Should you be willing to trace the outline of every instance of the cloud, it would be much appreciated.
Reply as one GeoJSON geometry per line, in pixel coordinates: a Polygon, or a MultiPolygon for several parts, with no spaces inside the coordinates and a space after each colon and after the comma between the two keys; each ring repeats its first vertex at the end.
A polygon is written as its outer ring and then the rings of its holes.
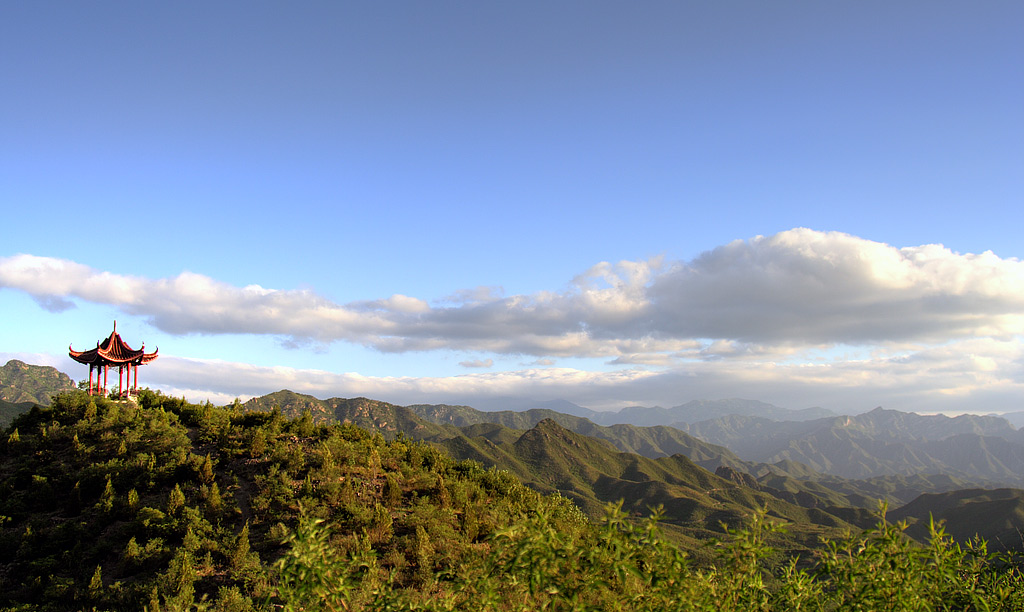
{"type": "Polygon", "coordinates": [[[975,336],[1006,337],[1024,332],[1024,263],[1014,259],[1001,259],[991,253],[959,255],[937,244],[901,249],[836,232],[824,233],[798,228],[774,236],[734,242],[701,255],[692,262],[677,265],[653,281],[648,293],[654,325],[660,332],[679,337],[699,337],[756,342],[859,343],[907,339],[936,341],[975,336]]]}
{"type": "Polygon", "coordinates": [[[488,359],[479,360],[481,359],[470,360],[459,362],[459,365],[465,368],[488,368],[493,367],[494,363],[493,359],[488,359]]]}
{"type": "Polygon", "coordinates": [[[60,311],[81,300],[114,306],[172,334],[261,334],[277,336],[287,347],[349,342],[388,352],[454,350],[539,357],[598,357],[615,364],[665,365],[682,360],[747,360],[834,344],[866,345],[881,342],[921,342],[935,344],[974,337],[1008,339],[1024,333],[1024,263],[991,254],[957,254],[938,244],[899,248],[841,233],[796,229],[769,236],[731,242],[686,261],[647,260],[598,263],[569,281],[563,289],[507,296],[493,286],[466,290],[432,303],[423,298],[400,295],[345,304],[335,303],[309,289],[281,290],[253,285],[238,287],[186,270],[174,278],[150,279],[98,271],[72,261],[28,255],[0,258],[0,286],[27,292],[47,310],[60,311]]]}
{"type": "Polygon", "coordinates": [[[38,296],[33,298],[38,305],[45,310],[52,313],[58,313],[66,311],[75,307],[75,303],[57,296],[38,296]]]}
{"type": "MultiPolygon", "coordinates": [[[[1024,343],[989,339],[970,339],[937,346],[885,346],[859,360],[842,356],[814,362],[802,361],[747,360],[692,361],[660,370],[636,369],[593,371],[562,367],[528,368],[515,371],[480,372],[438,377],[378,377],[318,370],[260,366],[217,360],[188,359],[166,355],[139,371],[142,384],[197,401],[223,403],[286,389],[322,398],[363,396],[399,404],[471,402],[472,398],[527,397],[539,400],[562,399],[595,409],[614,409],[629,405],[677,405],[689,400],[740,397],[758,399],[789,408],[820,406],[840,412],[857,413],[879,406],[922,412],[953,411],[982,413],[1019,410],[1024,391],[1024,343]]],[[[31,363],[49,363],[73,374],[79,365],[67,359],[7,354],[31,363]]]]}

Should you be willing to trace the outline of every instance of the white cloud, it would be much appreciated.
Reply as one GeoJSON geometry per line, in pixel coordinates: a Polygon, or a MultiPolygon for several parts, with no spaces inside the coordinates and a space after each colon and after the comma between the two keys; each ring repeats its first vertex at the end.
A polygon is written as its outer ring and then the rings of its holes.
{"type": "Polygon", "coordinates": [[[186,270],[174,278],[149,279],[98,271],[71,261],[28,255],[0,258],[0,286],[27,292],[47,310],[60,311],[81,300],[114,306],[172,334],[261,334],[277,336],[289,346],[349,342],[388,352],[451,350],[550,357],[598,357],[617,363],[665,365],[682,359],[747,360],[833,344],[868,345],[880,342],[920,342],[934,344],[975,337],[1009,339],[1024,333],[1024,263],[989,253],[961,255],[938,245],[899,248],[841,233],[796,229],[771,236],[732,242],[685,262],[661,259],[598,264],[573,279],[562,290],[505,296],[496,288],[468,289],[432,305],[422,298],[400,295],[345,304],[334,303],[310,290],[279,290],[253,285],[238,287],[186,270]]]}
{"type": "Polygon", "coordinates": [[[959,255],[935,244],[901,249],[839,233],[796,229],[770,237],[735,242],[705,253],[690,263],[681,263],[654,280],[648,293],[653,303],[654,327],[677,337],[702,337],[756,342],[859,343],[909,339],[935,341],[975,336],[1008,336],[1024,332],[1024,263],[1014,259],[1001,259],[990,253],[959,255]]]}

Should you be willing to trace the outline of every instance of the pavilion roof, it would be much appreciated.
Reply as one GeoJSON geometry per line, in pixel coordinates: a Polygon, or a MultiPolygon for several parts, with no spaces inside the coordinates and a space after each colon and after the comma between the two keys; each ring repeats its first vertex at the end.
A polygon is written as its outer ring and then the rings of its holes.
{"type": "Polygon", "coordinates": [[[96,348],[85,351],[75,351],[69,344],[69,357],[80,363],[94,365],[122,365],[126,364],[139,365],[149,363],[157,358],[158,349],[151,353],[145,353],[143,344],[141,348],[137,350],[133,349],[123,341],[116,331],[116,321],[114,322],[114,329],[109,337],[97,344],[96,348]]]}

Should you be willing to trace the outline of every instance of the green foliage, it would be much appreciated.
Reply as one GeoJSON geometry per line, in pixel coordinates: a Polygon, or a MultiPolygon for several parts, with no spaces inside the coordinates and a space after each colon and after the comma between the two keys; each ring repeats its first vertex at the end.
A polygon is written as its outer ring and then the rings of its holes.
{"type": "Polygon", "coordinates": [[[289,612],[299,610],[322,610],[330,612],[348,610],[352,592],[358,588],[364,573],[375,566],[372,556],[354,555],[345,558],[330,544],[327,532],[319,527],[323,520],[302,517],[296,530],[282,542],[290,547],[274,565],[277,572],[277,597],[283,602],[284,610],[289,612]]]}
{"type": "MultiPolygon", "coordinates": [[[[77,387],[73,380],[65,374],[50,366],[29,365],[18,360],[10,360],[0,368],[0,402],[4,403],[0,408],[19,406],[23,410],[33,404],[50,405],[52,395],[73,390],[77,387]]],[[[0,426],[6,427],[16,414],[0,409],[0,426]]]]}
{"type": "Polygon", "coordinates": [[[340,556],[328,546],[328,534],[319,521],[305,521],[287,541],[291,547],[280,562],[279,595],[290,609],[366,610],[595,611],[600,610],[720,612],[778,611],[863,611],[1024,610],[1024,576],[1011,559],[987,553],[982,543],[961,549],[936,526],[929,546],[923,548],[901,534],[904,526],[887,523],[882,514],[875,529],[831,542],[815,560],[793,560],[780,568],[764,562],[773,555],[766,537],[784,527],[768,520],[764,512],[755,513],[745,527],[728,530],[727,538],[712,543],[712,565],[697,567],[680,548],[664,539],[657,528],[658,512],[640,524],[628,520],[620,505],[610,505],[598,527],[574,533],[558,530],[547,511],[538,512],[492,534],[485,554],[466,559],[457,571],[436,573],[428,589],[404,591],[372,574],[375,561],[358,555],[340,556]]]}
{"type": "Polygon", "coordinates": [[[259,609],[279,604],[277,562],[288,549],[281,539],[298,528],[302,506],[310,520],[325,520],[332,534],[331,546],[342,558],[387,559],[370,574],[360,572],[360,593],[385,577],[400,591],[435,580],[435,573],[450,571],[479,549],[484,538],[543,506],[569,529],[586,523],[575,507],[562,498],[545,498],[508,475],[456,460],[437,450],[399,436],[392,442],[352,425],[322,426],[308,416],[290,421],[279,411],[252,414],[233,406],[196,405],[144,389],[133,403],[72,392],[58,396],[51,408],[36,407],[15,419],[0,453],[0,610],[22,605],[78,609],[152,609],[259,609]],[[99,580],[93,580],[96,567],[103,567],[99,580]]]}
{"type": "MultiPolygon", "coordinates": [[[[592,523],[567,496],[539,493],[508,472],[453,459],[436,447],[395,434],[390,440],[353,425],[323,425],[315,411],[291,420],[278,411],[249,413],[237,406],[196,405],[146,390],[132,403],[72,393],[58,395],[50,408],[37,407],[19,416],[6,433],[0,456],[0,609],[299,610],[819,610],[1021,610],[1024,587],[1016,559],[992,554],[980,543],[959,547],[937,526],[927,547],[903,537],[903,525],[880,522],[872,531],[833,539],[814,556],[790,557],[773,506],[742,521],[731,507],[717,516],[730,524],[720,541],[701,547],[668,535],[670,509],[640,520],[635,505],[613,505],[592,523]]],[[[630,462],[549,426],[530,442],[553,458],[551,476],[564,477],[591,452],[591,464],[650,474],[659,463],[630,462]],[[578,460],[557,457],[568,445],[578,460]]],[[[706,492],[727,482],[685,463],[665,463],[677,479],[689,478],[706,492]]],[[[708,496],[725,508],[732,492],[708,496]]],[[[369,400],[351,401],[351,410],[366,408],[369,400]]]]}

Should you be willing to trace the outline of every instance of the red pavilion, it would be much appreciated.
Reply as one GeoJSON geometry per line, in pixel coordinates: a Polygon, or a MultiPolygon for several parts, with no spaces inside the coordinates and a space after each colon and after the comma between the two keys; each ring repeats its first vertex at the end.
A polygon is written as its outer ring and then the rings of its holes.
{"type": "Polygon", "coordinates": [[[109,337],[101,342],[97,342],[96,348],[81,352],[74,351],[69,344],[69,356],[77,362],[89,365],[89,394],[94,395],[93,380],[93,372],[96,371],[96,394],[105,395],[107,391],[107,374],[110,367],[118,367],[118,397],[125,397],[136,394],[138,390],[138,366],[154,361],[157,357],[158,349],[151,353],[145,353],[143,344],[139,350],[134,350],[125,343],[116,331],[116,320],[113,331],[109,337]],[[131,383],[132,373],[134,371],[134,384],[131,383]],[[102,386],[100,379],[102,373],[102,386]]]}

